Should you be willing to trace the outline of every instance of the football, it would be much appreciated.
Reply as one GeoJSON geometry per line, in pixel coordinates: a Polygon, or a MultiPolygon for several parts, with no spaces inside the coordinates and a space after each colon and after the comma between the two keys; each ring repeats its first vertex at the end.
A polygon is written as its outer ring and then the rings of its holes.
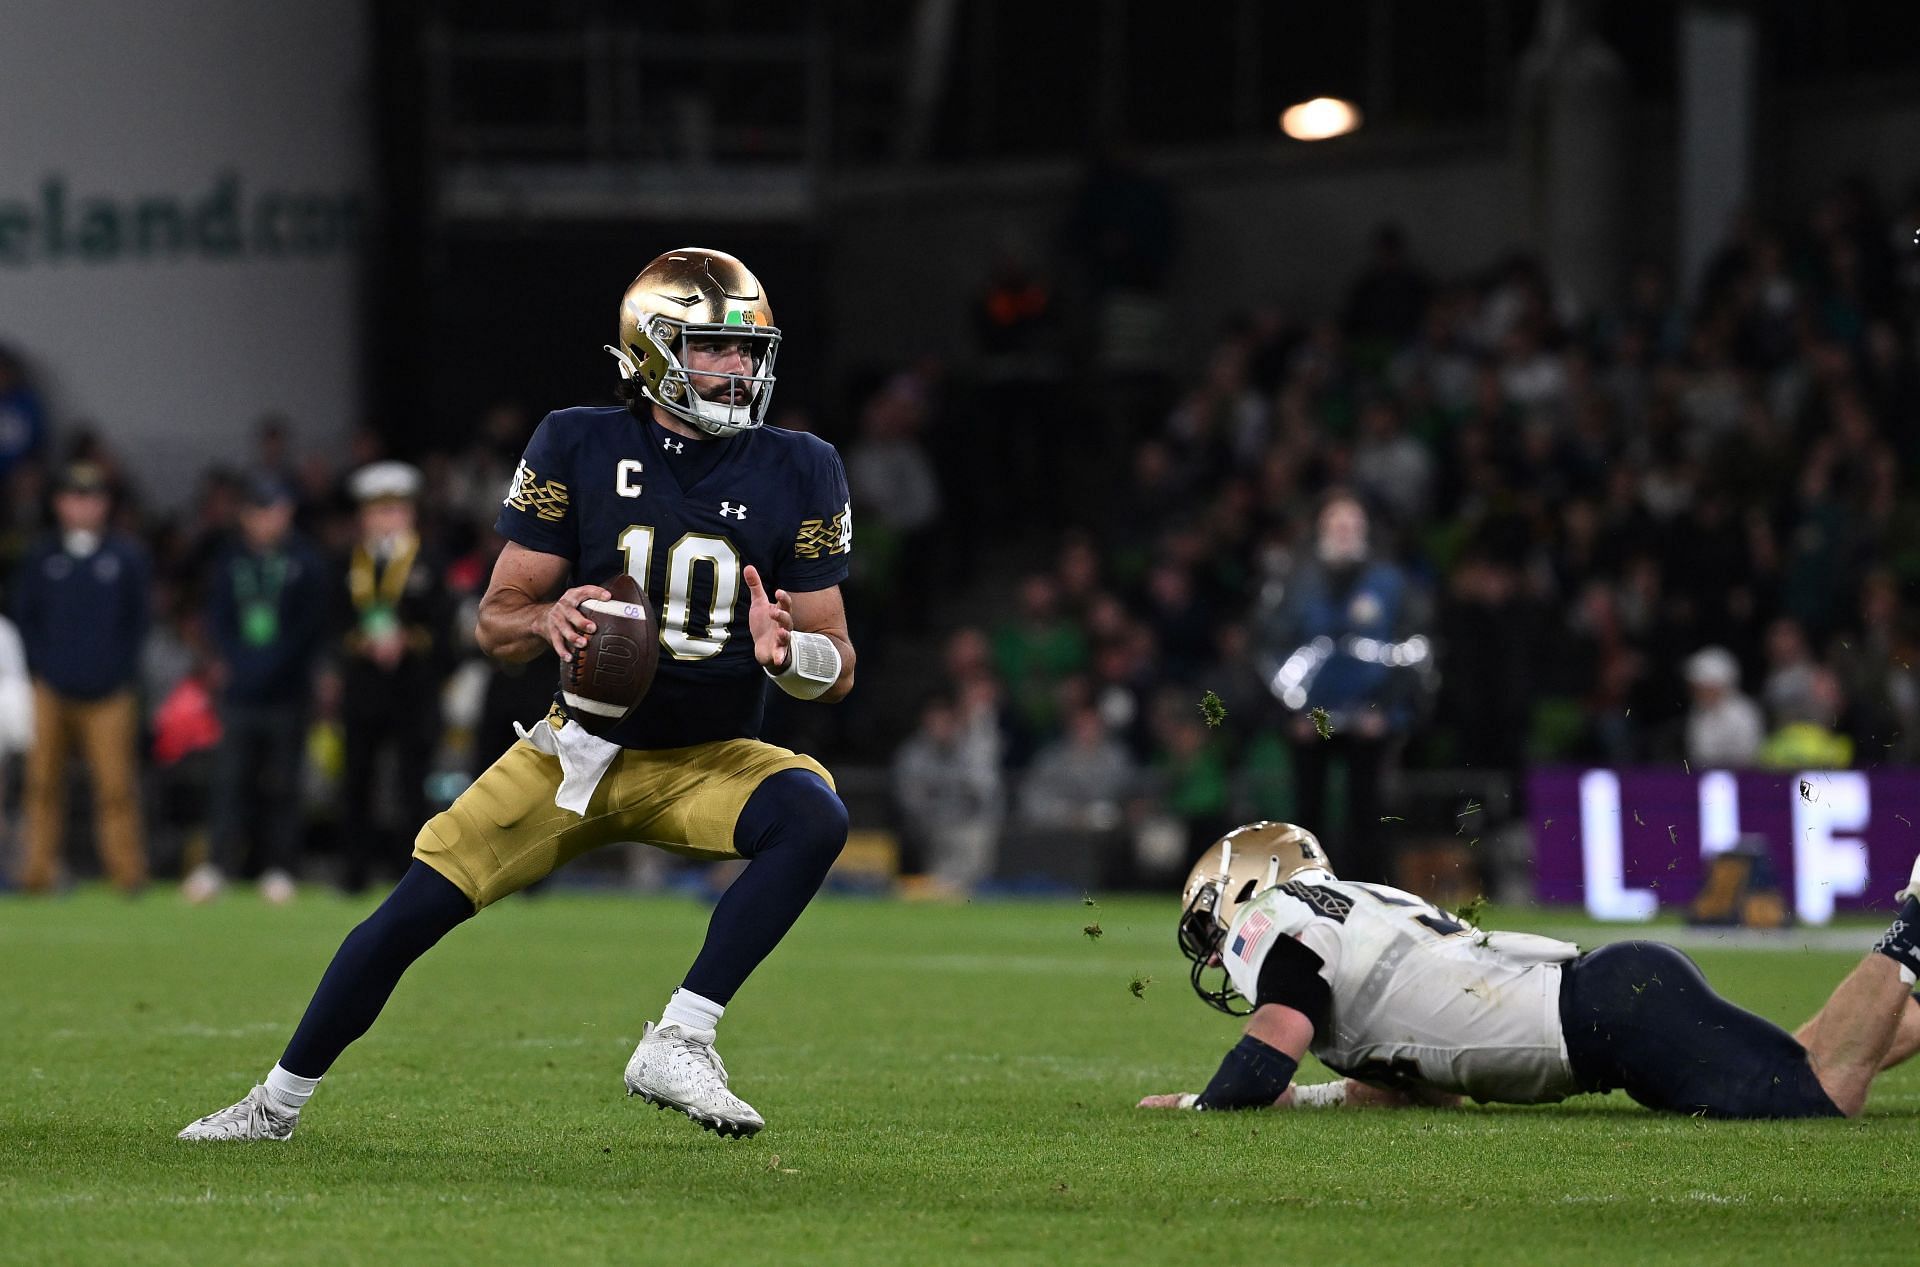
{"type": "Polygon", "coordinates": [[[602,583],[613,598],[587,601],[581,605],[596,625],[585,646],[578,648],[570,661],[560,664],[560,685],[567,708],[591,731],[604,732],[618,725],[644,699],[655,675],[659,651],[656,611],[637,579],[624,573],[602,583]]]}

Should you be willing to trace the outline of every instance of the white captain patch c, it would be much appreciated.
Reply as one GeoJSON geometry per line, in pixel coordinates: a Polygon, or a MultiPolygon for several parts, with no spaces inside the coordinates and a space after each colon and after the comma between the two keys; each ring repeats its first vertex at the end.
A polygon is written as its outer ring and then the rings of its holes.
{"type": "Polygon", "coordinates": [[[637,459],[625,458],[618,462],[616,468],[616,491],[621,497],[634,498],[640,497],[643,492],[643,486],[637,478],[644,470],[643,463],[637,459]]]}

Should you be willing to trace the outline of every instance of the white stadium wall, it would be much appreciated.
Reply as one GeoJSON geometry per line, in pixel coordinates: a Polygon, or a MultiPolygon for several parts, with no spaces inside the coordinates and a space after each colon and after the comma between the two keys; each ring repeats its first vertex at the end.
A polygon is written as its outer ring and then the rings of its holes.
{"type": "Polygon", "coordinates": [[[283,412],[294,422],[299,451],[334,445],[354,422],[359,408],[358,244],[365,232],[367,59],[361,4],[300,4],[292,0],[168,0],[150,5],[108,0],[9,0],[0,27],[0,341],[22,354],[44,389],[53,421],[92,420],[106,434],[149,499],[178,505],[207,461],[248,453],[252,422],[264,412],[283,412]]]}

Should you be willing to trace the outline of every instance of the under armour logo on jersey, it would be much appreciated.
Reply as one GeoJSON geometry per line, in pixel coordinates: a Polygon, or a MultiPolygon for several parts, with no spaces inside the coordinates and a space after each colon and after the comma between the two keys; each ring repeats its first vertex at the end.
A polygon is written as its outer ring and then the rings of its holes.
{"type": "Polygon", "coordinates": [[[737,505],[728,501],[722,501],[719,513],[723,516],[730,516],[743,521],[747,514],[747,507],[743,504],[737,505]]]}
{"type": "Polygon", "coordinates": [[[662,444],[665,449],[671,452],[678,454],[684,452],[684,442],[670,438],[662,437],[662,444]]]}

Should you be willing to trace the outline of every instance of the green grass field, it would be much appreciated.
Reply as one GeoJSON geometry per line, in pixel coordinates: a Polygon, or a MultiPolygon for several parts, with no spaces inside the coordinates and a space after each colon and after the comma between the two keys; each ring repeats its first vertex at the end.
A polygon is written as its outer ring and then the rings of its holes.
{"type": "MultiPolygon", "coordinates": [[[[1920,1172],[1920,1067],[1887,1075],[1862,1121],[1791,1124],[1711,1123],[1651,1116],[1618,1096],[1551,1108],[1200,1115],[1134,1111],[1138,1095],[1201,1086],[1236,1029],[1191,996],[1171,940],[1169,903],[915,905],[823,899],[735,1003],[721,1036],[735,1085],[771,1122],[756,1140],[727,1143],[622,1095],[623,1061],[696,949],[707,911],[689,899],[562,894],[510,901],[456,932],[409,975],[377,1028],[332,1071],[289,1144],[181,1145],[172,1132],[240,1095],[270,1066],[339,938],[367,906],[315,893],[280,911],[241,895],[199,910],[160,890],[132,904],[98,891],[46,903],[0,898],[0,1261],[186,1263],[954,1262],[1898,1262],[1915,1254],[1914,1183],[1920,1172]]],[[[1788,1024],[1813,1010],[1857,956],[1789,937],[1791,951],[1698,949],[1706,972],[1730,997],[1788,1024]]]]}

